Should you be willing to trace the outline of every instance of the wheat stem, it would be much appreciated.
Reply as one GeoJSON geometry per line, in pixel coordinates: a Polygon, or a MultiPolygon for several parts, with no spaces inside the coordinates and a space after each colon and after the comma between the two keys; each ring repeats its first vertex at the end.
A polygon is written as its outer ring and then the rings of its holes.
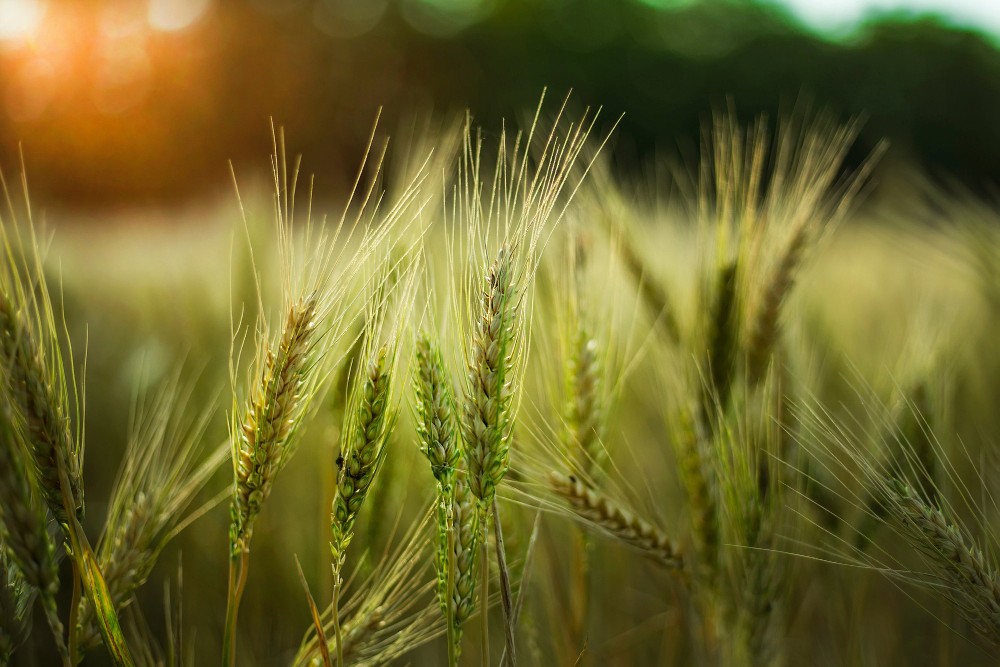
{"type": "Polygon", "coordinates": [[[238,611],[247,579],[249,562],[249,551],[242,551],[237,556],[230,556],[226,619],[224,630],[222,663],[224,667],[235,667],[236,661],[237,636],[236,634],[238,611]]]}
{"type": "Polygon", "coordinates": [[[339,572],[334,574],[332,609],[332,618],[334,629],[337,649],[336,651],[338,667],[343,667],[344,663],[344,653],[343,638],[340,619],[340,608],[341,578],[339,572]]]}
{"type": "MultiPolygon", "coordinates": [[[[481,642],[482,648],[481,653],[482,667],[490,667],[489,624],[488,614],[489,582],[489,563],[488,532],[485,528],[481,546],[481,581],[480,604],[481,636],[481,642]]],[[[488,526],[488,512],[485,507],[480,507],[480,526],[488,526]]]]}
{"type": "Polygon", "coordinates": [[[495,538],[495,548],[499,574],[501,599],[504,614],[505,624],[506,658],[511,667],[516,665],[515,623],[509,571],[506,559],[503,536],[496,497],[494,497],[492,507],[493,523],[495,538]]]}

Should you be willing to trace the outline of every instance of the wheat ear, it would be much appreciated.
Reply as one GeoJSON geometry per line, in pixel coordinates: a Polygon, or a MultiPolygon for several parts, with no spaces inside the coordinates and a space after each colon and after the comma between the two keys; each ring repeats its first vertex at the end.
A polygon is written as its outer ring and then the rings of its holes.
{"type": "Polygon", "coordinates": [[[553,490],[567,502],[573,513],[580,519],[619,541],[637,550],[658,564],[670,570],[684,572],[684,560],[671,539],[661,530],[615,501],[593,489],[574,476],[569,476],[553,471],[549,476],[549,482],[553,490]]]}
{"type": "Polygon", "coordinates": [[[693,540],[696,548],[697,573],[710,584],[714,579],[718,569],[720,538],[720,513],[715,484],[715,469],[710,458],[711,454],[706,448],[695,423],[688,411],[684,410],[680,415],[676,434],[679,475],[687,495],[693,540]]]}
{"type": "Polygon", "coordinates": [[[348,422],[343,430],[346,446],[342,447],[340,466],[331,519],[332,538],[330,543],[334,584],[333,618],[337,644],[337,667],[344,667],[344,642],[339,621],[339,597],[343,582],[342,578],[347,549],[353,538],[356,519],[384,459],[385,449],[395,418],[390,402],[392,356],[388,345],[383,345],[370,357],[349,405],[348,422]]]}
{"type": "Polygon", "coordinates": [[[235,667],[236,625],[239,606],[248,573],[250,545],[254,522],[270,492],[274,478],[293,453],[293,437],[304,411],[303,392],[311,366],[309,356],[315,344],[317,304],[315,296],[311,295],[293,304],[289,309],[283,331],[275,349],[267,350],[260,368],[260,375],[245,408],[231,428],[231,442],[234,471],[234,489],[230,507],[230,523],[229,536],[230,560],[227,611],[223,645],[223,664],[235,667]]]}
{"type": "Polygon", "coordinates": [[[29,610],[36,592],[27,585],[22,576],[11,562],[2,539],[0,539],[0,664],[9,664],[14,652],[27,638],[30,628],[30,615],[29,610]]]}
{"type": "Polygon", "coordinates": [[[781,309],[794,284],[797,272],[811,236],[809,225],[800,225],[794,232],[769,280],[751,316],[747,344],[747,363],[748,377],[751,385],[759,381],[764,375],[779,334],[781,309]]]}
{"type": "Polygon", "coordinates": [[[447,496],[439,493],[437,516],[438,543],[435,555],[435,563],[437,574],[437,594],[447,625],[449,664],[453,667],[460,656],[463,627],[475,608],[475,566],[480,534],[480,513],[476,498],[472,494],[464,472],[460,472],[455,477],[451,493],[447,496]]]}
{"type": "Polygon", "coordinates": [[[973,538],[958,524],[947,517],[943,511],[925,502],[912,486],[897,480],[890,483],[886,494],[893,513],[903,528],[902,534],[912,546],[920,551],[946,586],[944,590],[956,608],[978,632],[995,644],[1000,644],[1000,573],[973,538]]]}
{"type": "Polygon", "coordinates": [[[0,536],[9,559],[15,565],[27,584],[37,591],[58,650],[64,664],[71,664],[69,653],[63,636],[64,630],[58,615],[56,596],[59,584],[55,545],[47,530],[47,512],[39,497],[32,475],[27,468],[14,432],[15,426],[9,410],[5,404],[0,410],[0,493],[0,536]]]}
{"type": "Polygon", "coordinates": [[[462,626],[474,608],[474,578],[473,574],[479,519],[475,498],[472,494],[465,473],[456,471],[461,455],[455,421],[455,409],[451,383],[439,348],[425,333],[417,338],[415,385],[417,429],[421,451],[427,459],[437,483],[437,522],[438,543],[436,551],[437,589],[439,604],[446,619],[449,666],[455,667],[461,650],[462,626]]]}
{"type": "Polygon", "coordinates": [[[484,667],[489,663],[488,624],[489,557],[488,540],[489,514],[492,508],[497,486],[505,475],[509,466],[509,446],[511,423],[512,393],[511,380],[514,350],[518,335],[516,327],[519,310],[518,295],[514,280],[513,248],[504,244],[487,270],[478,305],[477,316],[467,357],[468,376],[461,423],[465,458],[468,467],[470,488],[479,501],[479,519],[484,531],[481,547],[482,601],[481,619],[484,667]]]}
{"type": "Polygon", "coordinates": [[[475,325],[467,359],[468,379],[463,405],[462,431],[471,490],[487,508],[492,502],[496,488],[506,473],[509,463],[510,416],[512,400],[511,375],[515,341],[517,336],[518,296],[514,285],[512,248],[503,245],[486,274],[484,287],[480,296],[477,321],[475,325]]]}
{"type": "Polygon", "coordinates": [[[254,522],[271,490],[274,478],[287,461],[291,452],[290,439],[302,410],[301,393],[308,368],[307,359],[315,337],[316,297],[309,296],[290,306],[278,346],[266,353],[260,376],[233,436],[235,479],[235,487],[231,513],[230,545],[233,556],[249,549],[254,522]]]}
{"type": "Polygon", "coordinates": [[[63,401],[58,400],[57,388],[50,382],[44,359],[23,318],[8,295],[0,292],[0,360],[4,369],[11,400],[23,418],[25,435],[31,446],[44,498],[50,510],[62,525],[68,522],[64,500],[62,476],[68,481],[69,487],[65,490],[79,519],[83,511],[83,489],[78,448],[74,442],[63,401]]]}
{"type": "Polygon", "coordinates": [[[591,476],[601,466],[605,453],[602,444],[604,420],[604,408],[602,400],[602,382],[598,343],[581,323],[577,328],[566,366],[567,399],[563,417],[568,429],[567,443],[571,448],[571,454],[582,470],[591,476]]]}
{"type": "Polygon", "coordinates": [[[450,377],[445,367],[440,348],[424,333],[418,337],[416,344],[416,374],[414,386],[418,437],[422,453],[428,458],[433,476],[446,492],[452,486],[456,468],[459,464],[461,456],[455,422],[455,406],[450,377]]]}
{"type": "Polygon", "coordinates": [[[704,429],[709,433],[714,433],[716,422],[715,417],[719,407],[724,408],[728,404],[736,369],[736,354],[740,339],[738,311],[738,262],[733,260],[720,267],[716,281],[707,334],[707,369],[710,383],[703,393],[701,418],[704,429]]]}
{"type": "MultiPolygon", "coordinates": [[[[112,494],[108,516],[97,549],[98,562],[105,576],[110,596],[117,610],[122,610],[131,602],[134,592],[144,584],[150,575],[162,550],[176,534],[199,515],[202,511],[186,512],[196,495],[229,455],[227,443],[217,446],[202,462],[200,448],[211,412],[207,410],[197,417],[187,418],[191,390],[182,391],[176,376],[150,405],[139,407],[139,416],[129,437],[128,448],[112,494]]],[[[100,642],[93,605],[85,598],[78,609],[77,622],[80,650],[89,650],[100,642]]]]}
{"type": "Polygon", "coordinates": [[[389,401],[391,375],[389,365],[389,346],[381,346],[368,361],[359,387],[349,408],[348,422],[343,432],[347,441],[342,450],[342,459],[334,501],[331,524],[333,533],[331,544],[335,576],[340,577],[347,548],[352,540],[355,521],[384,457],[386,444],[394,419],[389,401]]]}

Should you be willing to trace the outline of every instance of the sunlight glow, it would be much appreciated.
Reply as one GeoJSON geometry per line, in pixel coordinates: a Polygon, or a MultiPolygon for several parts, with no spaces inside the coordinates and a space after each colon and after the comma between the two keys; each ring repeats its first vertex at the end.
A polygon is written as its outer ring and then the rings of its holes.
{"type": "Polygon", "coordinates": [[[0,0],[0,40],[6,40],[29,39],[33,37],[45,13],[45,6],[38,0],[0,0]]]}
{"type": "Polygon", "coordinates": [[[174,31],[186,28],[195,22],[203,15],[210,4],[210,0],[149,0],[148,18],[150,26],[156,29],[164,31],[174,31]]]}

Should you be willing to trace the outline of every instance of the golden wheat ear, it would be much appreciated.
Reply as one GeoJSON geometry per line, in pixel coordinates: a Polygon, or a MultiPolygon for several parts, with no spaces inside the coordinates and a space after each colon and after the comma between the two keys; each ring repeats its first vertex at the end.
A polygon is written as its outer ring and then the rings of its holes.
{"type": "Polygon", "coordinates": [[[668,570],[684,571],[684,561],[673,541],[664,531],[618,502],[592,488],[575,476],[554,472],[549,475],[549,483],[553,491],[566,502],[572,513],[585,524],[634,549],[668,570]]]}

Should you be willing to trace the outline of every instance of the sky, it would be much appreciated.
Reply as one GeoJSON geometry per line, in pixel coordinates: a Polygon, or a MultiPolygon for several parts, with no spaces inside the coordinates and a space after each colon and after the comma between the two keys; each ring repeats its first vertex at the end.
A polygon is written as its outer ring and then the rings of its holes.
{"type": "Polygon", "coordinates": [[[778,4],[783,4],[805,23],[820,31],[848,32],[868,15],[890,12],[901,12],[917,14],[935,13],[958,26],[978,29],[1000,38],[1000,0],[778,0],[778,4]]]}

